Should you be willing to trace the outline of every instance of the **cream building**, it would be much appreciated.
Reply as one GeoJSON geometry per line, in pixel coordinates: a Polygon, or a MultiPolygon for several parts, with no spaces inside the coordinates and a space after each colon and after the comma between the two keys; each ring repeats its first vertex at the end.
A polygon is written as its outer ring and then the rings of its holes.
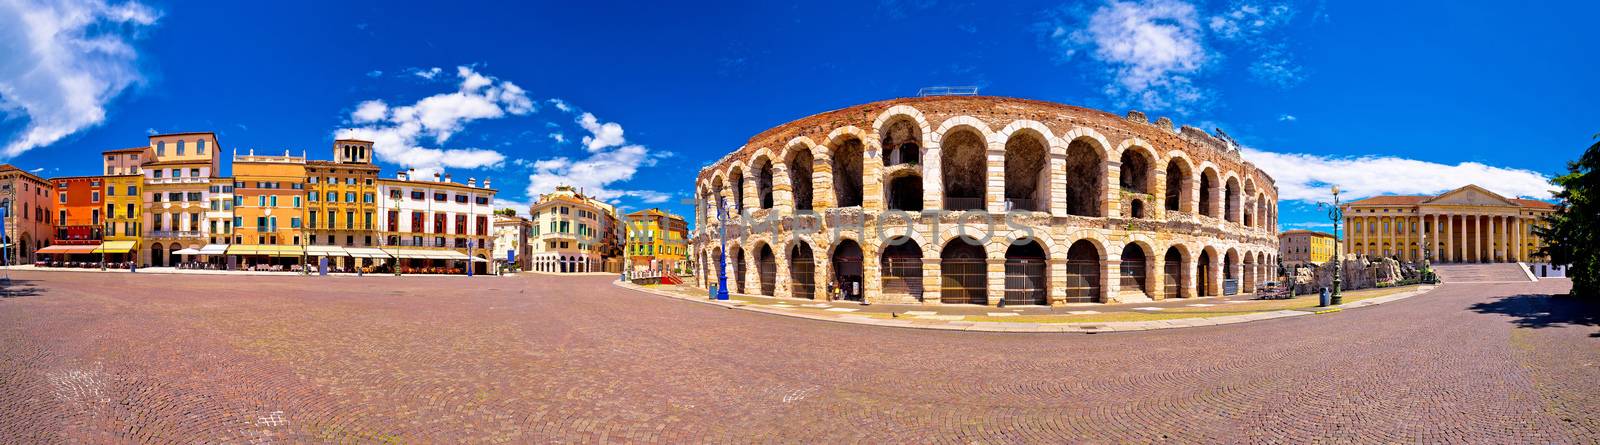
{"type": "Polygon", "coordinates": [[[1475,185],[1469,185],[1435,196],[1378,196],[1344,204],[1346,254],[1358,254],[1373,257],[1394,257],[1402,261],[1418,261],[1425,258],[1442,263],[1482,263],[1530,261],[1542,243],[1531,229],[1555,209],[1554,205],[1538,200],[1507,198],[1475,185]]]}
{"type": "Polygon", "coordinates": [[[530,206],[532,229],[530,235],[532,270],[555,273],[620,272],[620,248],[612,231],[619,228],[614,206],[583,194],[571,186],[559,186],[551,193],[540,195],[539,200],[530,206]]]}
{"type": "Polygon", "coordinates": [[[494,224],[493,258],[497,263],[506,264],[516,264],[520,270],[528,270],[531,266],[530,256],[532,251],[529,241],[533,225],[528,219],[513,215],[500,215],[496,214],[494,224]]]}

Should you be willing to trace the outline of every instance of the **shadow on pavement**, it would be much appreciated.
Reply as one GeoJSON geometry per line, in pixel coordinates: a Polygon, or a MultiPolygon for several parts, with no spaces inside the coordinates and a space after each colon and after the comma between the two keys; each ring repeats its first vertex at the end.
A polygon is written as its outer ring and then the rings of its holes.
{"type": "MultiPolygon", "coordinates": [[[[1600,301],[1561,295],[1524,294],[1507,297],[1492,302],[1478,303],[1471,306],[1472,310],[1482,313],[1507,315],[1515,318],[1514,322],[1519,327],[1535,329],[1563,325],[1592,326],[1600,326],[1600,301]]],[[[1600,332],[1595,332],[1589,336],[1600,338],[1600,332]]]]}
{"type": "Polygon", "coordinates": [[[43,290],[37,285],[32,283],[36,280],[21,280],[13,279],[8,282],[0,282],[0,298],[5,298],[26,297],[40,295],[43,290]]]}

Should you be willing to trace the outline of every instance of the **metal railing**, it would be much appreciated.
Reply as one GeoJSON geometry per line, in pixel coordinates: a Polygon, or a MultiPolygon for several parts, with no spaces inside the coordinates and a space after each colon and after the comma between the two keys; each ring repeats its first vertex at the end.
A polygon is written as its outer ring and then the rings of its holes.
{"type": "Polygon", "coordinates": [[[949,304],[987,304],[987,271],[986,260],[982,259],[962,258],[950,258],[941,261],[941,302],[949,304]]]}
{"type": "Polygon", "coordinates": [[[1006,259],[1005,270],[1006,277],[1004,299],[1007,304],[1042,305],[1047,304],[1047,286],[1044,260],[1039,259],[1006,259]]]}
{"type": "Polygon", "coordinates": [[[1085,260],[1079,261],[1069,260],[1066,265],[1065,286],[1065,300],[1069,303],[1087,303],[1096,302],[1099,297],[1099,279],[1100,275],[1098,262],[1085,260]]]}
{"type": "Polygon", "coordinates": [[[944,209],[952,211],[971,210],[984,210],[984,205],[983,198],[975,197],[944,197],[944,209]]]}
{"type": "Polygon", "coordinates": [[[150,231],[148,236],[152,238],[200,238],[205,236],[204,232],[195,230],[181,231],[159,231],[150,231]]]}
{"type": "Polygon", "coordinates": [[[907,295],[919,301],[923,298],[923,284],[922,263],[921,259],[916,257],[906,258],[891,257],[886,260],[882,267],[883,290],[884,294],[907,295]]]}

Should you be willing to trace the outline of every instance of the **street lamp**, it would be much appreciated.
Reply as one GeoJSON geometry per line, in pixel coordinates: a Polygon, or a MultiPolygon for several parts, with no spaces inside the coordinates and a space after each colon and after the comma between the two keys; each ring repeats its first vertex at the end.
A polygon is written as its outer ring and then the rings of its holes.
{"type": "Polygon", "coordinates": [[[717,206],[721,248],[719,252],[718,285],[718,289],[714,299],[724,301],[729,300],[729,294],[727,290],[727,278],[726,274],[727,264],[727,236],[726,231],[727,217],[725,209],[726,204],[719,195],[717,203],[717,206]]]}
{"type": "MultiPolygon", "coordinates": [[[[1331,192],[1333,196],[1333,202],[1330,206],[1326,203],[1318,203],[1319,208],[1324,207],[1328,208],[1328,218],[1333,221],[1334,238],[1339,246],[1340,234],[1340,225],[1342,221],[1344,212],[1340,206],[1339,195],[1340,191],[1337,185],[1331,187],[1331,192]]],[[[1331,297],[1331,305],[1337,305],[1342,304],[1341,289],[1342,265],[1342,249],[1336,249],[1334,275],[1332,281],[1333,287],[1331,297]]]]}

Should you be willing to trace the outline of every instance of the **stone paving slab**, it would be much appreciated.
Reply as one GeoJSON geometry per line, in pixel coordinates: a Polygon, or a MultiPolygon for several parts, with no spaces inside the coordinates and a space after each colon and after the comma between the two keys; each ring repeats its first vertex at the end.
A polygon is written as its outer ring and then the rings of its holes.
{"type": "MultiPolygon", "coordinates": [[[[1199,317],[1141,321],[1119,321],[1067,323],[1026,323],[966,320],[965,316],[947,315],[927,315],[937,311],[909,311],[901,313],[917,320],[879,318],[853,313],[857,309],[833,307],[827,304],[801,304],[806,307],[823,308],[831,313],[786,312],[775,310],[769,306],[748,304],[736,300],[718,301],[616,281],[613,285],[651,294],[701,303],[808,319],[891,327],[991,332],[1027,332],[1048,333],[1067,332],[1084,333],[1107,332],[1125,332],[1211,326],[1329,313],[1349,308],[1365,307],[1404,299],[1432,291],[1437,286],[1421,286],[1408,292],[1371,298],[1340,305],[1330,306],[1323,311],[1310,311],[1290,309],[1265,311],[1246,314],[1212,317],[1199,317]]],[[[1018,316],[1016,312],[986,312],[979,314],[994,317],[1018,316]]],[[[1136,311],[1161,312],[1163,307],[1132,307],[1136,311]]],[[[1099,312],[1088,310],[1067,312],[1071,314],[1094,314],[1099,312]]],[[[1226,303],[1245,303],[1250,301],[1225,300],[1226,303]]]]}

